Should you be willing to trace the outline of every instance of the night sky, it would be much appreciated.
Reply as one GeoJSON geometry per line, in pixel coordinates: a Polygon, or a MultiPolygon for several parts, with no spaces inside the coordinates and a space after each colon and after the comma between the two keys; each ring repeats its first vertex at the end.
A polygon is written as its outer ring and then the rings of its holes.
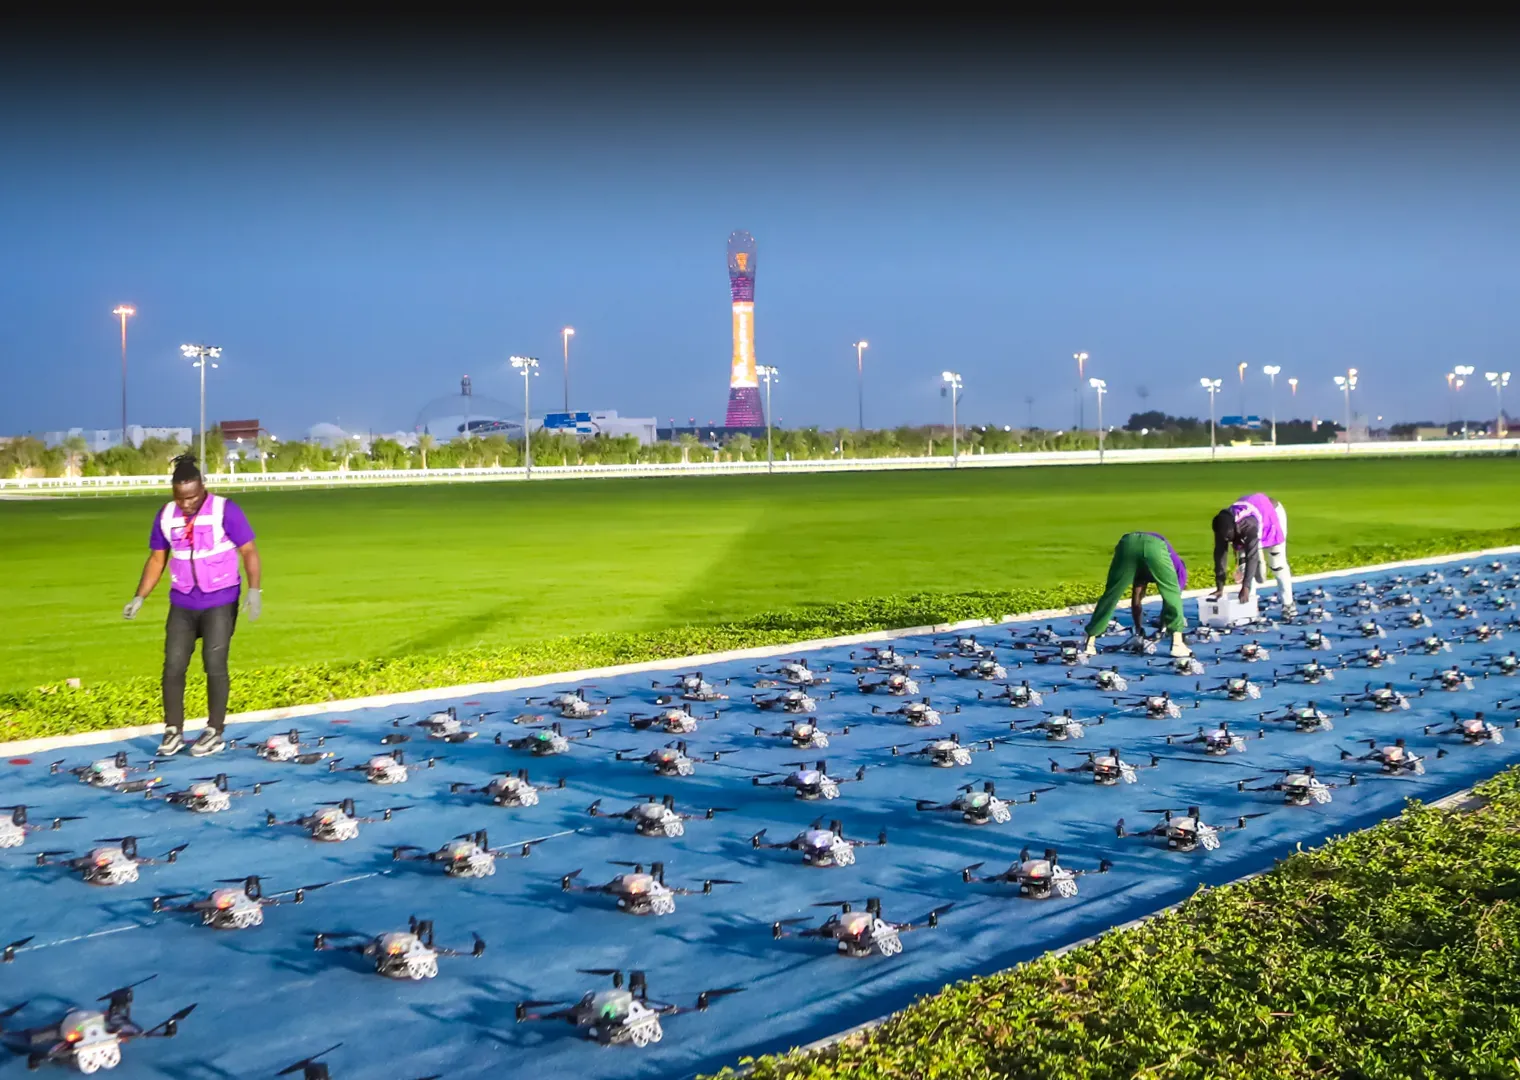
{"type": "Polygon", "coordinates": [[[1479,369],[1462,411],[1492,416],[1484,369],[1520,369],[1520,90],[1513,24],[1347,28],[992,23],[907,29],[886,24],[453,24],[450,31],[355,20],[356,25],[207,22],[193,36],[167,25],[4,26],[0,45],[0,434],[119,424],[118,302],[139,308],[130,328],[132,422],[194,425],[197,385],[179,344],[203,340],[226,350],[211,378],[210,419],[256,418],[287,437],[325,420],[358,430],[411,429],[421,407],[471,375],[477,392],[520,403],[510,353],[540,356],[534,412],[563,400],[559,328],[573,325],[571,405],[639,416],[722,421],[731,348],[724,243],[736,228],[758,239],[757,358],[782,370],[774,412],[784,424],[854,425],[856,413],[855,339],[865,338],[867,425],[949,420],[938,373],[948,367],[965,376],[964,421],[1065,427],[1074,421],[1075,350],[1109,383],[1108,420],[1144,408],[1207,415],[1201,375],[1225,379],[1220,412],[1240,411],[1236,364],[1246,361],[1249,411],[1268,411],[1264,364],[1279,364],[1279,415],[1340,416],[1334,373],[1360,369],[1359,412],[1444,423],[1452,409],[1443,373],[1462,362],[1479,369]]]}

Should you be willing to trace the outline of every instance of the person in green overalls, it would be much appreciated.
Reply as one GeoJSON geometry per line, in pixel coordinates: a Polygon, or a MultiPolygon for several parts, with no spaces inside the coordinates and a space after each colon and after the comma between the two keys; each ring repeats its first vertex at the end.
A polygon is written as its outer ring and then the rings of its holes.
{"type": "Polygon", "coordinates": [[[1088,656],[1096,654],[1096,637],[1106,628],[1126,590],[1130,590],[1134,633],[1125,646],[1145,640],[1142,605],[1148,586],[1155,583],[1162,600],[1161,628],[1172,633],[1171,656],[1187,657],[1193,654],[1183,639],[1186,626],[1181,593],[1186,588],[1187,572],[1184,563],[1164,537],[1157,533],[1131,532],[1121,537],[1115,548],[1104,590],[1087,625],[1084,652],[1088,656]]]}

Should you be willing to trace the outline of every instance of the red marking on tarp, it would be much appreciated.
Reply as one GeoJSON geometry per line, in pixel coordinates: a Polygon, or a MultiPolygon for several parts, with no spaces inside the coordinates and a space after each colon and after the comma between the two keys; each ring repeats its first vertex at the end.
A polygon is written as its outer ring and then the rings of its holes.
{"type": "Polygon", "coordinates": [[[33,759],[22,757],[17,758],[9,759],[8,764],[15,766],[23,766],[33,764],[33,759]]]}
{"type": "Polygon", "coordinates": [[[476,706],[482,703],[479,701],[467,701],[462,704],[470,706],[476,706]]]}
{"type": "Polygon", "coordinates": [[[336,725],[349,724],[351,721],[347,719],[335,719],[329,722],[336,725]]]}

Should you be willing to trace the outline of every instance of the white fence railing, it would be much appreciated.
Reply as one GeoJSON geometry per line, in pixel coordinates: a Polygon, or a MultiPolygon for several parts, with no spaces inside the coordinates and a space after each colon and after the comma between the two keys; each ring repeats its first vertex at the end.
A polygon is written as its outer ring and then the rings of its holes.
{"type": "MultiPolygon", "coordinates": [[[[244,472],[217,475],[207,479],[221,489],[240,488],[324,486],[329,487],[448,482],[477,482],[604,477],[700,476],[765,473],[769,467],[762,461],[533,466],[530,478],[522,467],[327,471],[283,473],[244,472]]],[[[1469,454],[1520,453],[1520,438],[1403,442],[1332,443],[1273,446],[1220,446],[1216,452],[1207,447],[1108,450],[1103,454],[1104,464],[1119,464],[1230,460],[1469,454]]],[[[890,458],[839,458],[774,462],[775,473],[806,473],[1099,464],[1099,453],[1095,450],[960,455],[958,461],[947,456],[890,458]]],[[[160,490],[167,476],[104,476],[0,479],[0,492],[75,494],[160,490]]]]}

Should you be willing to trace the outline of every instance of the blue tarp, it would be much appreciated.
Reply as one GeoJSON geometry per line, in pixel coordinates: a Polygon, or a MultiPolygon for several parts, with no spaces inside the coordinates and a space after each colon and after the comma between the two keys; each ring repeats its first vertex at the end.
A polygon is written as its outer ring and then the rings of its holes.
{"type": "MultiPolygon", "coordinates": [[[[1496,746],[1421,731],[1480,708],[1510,732],[1520,678],[1486,677],[1483,659],[1515,643],[1459,643],[1438,656],[1404,655],[1382,670],[1340,669],[1334,682],[1307,688],[1288,671],[1312,657],[1331,664],[1371,643],[1397,649],[1430,632],[1398,628],[1410,609],[1386,601],[1409,587],[1444,636],[1515,620],[1495,600],[1518,595],[1505,570],[1440,568],[1458,596],[1441,597],[1440,585],[1391,587],[1373,618],[1389,630],[1382,641],[1356,637],[1357,615],[1315,625],[1339,635],[1328,653],[1298,647],[1307,625],[1236,633],[1197,648],[1208,673],[1180,677],[1139,656],[1104,656],[1078,675],[1115,663],[1135,694],[1168,691],[1185,708],[1181,720],[1116,712],[1113,696],[1066,683],[1069,669],[1010,646],[1034,628],[1023,622],[977,632],[1011,676],[1049,694],[1044,707],[1094,721],[1082,742],[1047,742],[1039,733],[1017,734],[959,768],[936,768],[905,753],[929,736],[960,732],[965,743],[1010,735],[1009,721],[1036,721],[1041,712],[977,700],[989,684],[948,674],[967,662],[934,656],[950,637],[900,639],[926,695],[946,713],[942,727],[922,730],[869,710],[903,701],[855,689],[862,649],[827,648],[806,657],[831,682],[817,689],[819,724],[837,734],[823,752],[753,735],[754,725],[778,730],[787,718],[752,706],[757,663],[726,662],[703,673],[731,698],[687,740],[695,758],[731,750],[686,778],[660,779],[647,765],[614,761],[613,750],[655,749],[674,737],[630,729],[629,712],[653,713],[651,681],[670,682],[674,671],[603,680],[587,696],[613,695],[600,730],[559,757],[533,758],[492,741],[530,733],[511,718],[544,711],[517,692],[442,703],[422,709],[344,712],[305,721],[304,736],[329,735],[341,769],[265,762],[243,748],[204,762],[182,756],[159,767],[169,789],[220,770],[245,792],[257,781],[281,781],[212,815],[80,784],[66,770],[123,749],[141,766],[157,744],[149,738],[0,764],[0,802],[29,804],[33,820],[84,816],[0,853],[0,942],[34,937],[0,972],[0,1007],[28,1000],[8,1025],[46,1024],[69,1006],[156,973],[137,993],[135,1015],[149,1025],[196,1001],[177,1038],[128,1044],[119,1075],[187,1079],[262,1076],[340,1041],[327,1060],[335,1077],[487,1077],[506,1067],[582,1077],[677,1077],[716,1069],[743,1056],[804,1043],[884,1013],[958,978],[1011,965],[1267,866],[1295,849],[1396,814],[1406,798],[1436,799],[1492,774],[1520,756],[1520,733],[1496,746]],[[741,985],[745,992],[666,1020],[664,1041],[646,1049],[596,1047],[563,1024],[513,1022],[519,999],[573,1000],[608,981],[576,968],[644,969],[652,997],[691,1006],[700,990],[741,985]],[[906,935],[901,956],[847,959],[822,940],[771,938],[772,921],[830,913],[815,903],[881,897],[886,918],[903,922],[952,901],[938,928],[906,935]],[[483,957],[443,958],[438,978],[418,983],[384,980],[358,955],[312,950],[314,933],[404,930],[409,914],[435,920],[439,943],[468,951],[473,932],[489,943],[483,957]],[[213,932],[188,914],[150,912],[154,894],[208,892],[217,880],[260,874],[268,892],[331,881],[300,904],[268,908],[261,928],[213,932]],[[612,878],[615,860],[663,860],[673,886],[720,878],[743,882],[678,899],[673,916],[640,918],[619,913],[610,898],[561,892],[561,876],[577,869],[588,884],[612,878]],[[1000,871],[1024,848],[1056,847],[1073,868],[1113,860],[1111,873],[1081,877],[1075,899],[1019,900],[1009,885],[964,885],[958,871],[976,861],[1000,871]],[[174,864],[144,866],[138,883],[99,889],[32,858],[39,849],[88,850],[93,839],[138,834],[144,856],[189,844],[174,864]],[[431,864],[391,861],[393,845],[428,848],[481,828],[500,847],[555,833],[527,858],[501,860],[493,877],[460,882],[431,864]],[[1214,852],[1169,853],[1163,841],[1116,837],[1116,819],[1144,828],[1159,819],[1144,808],[1196,805],[1217,825],[1264,810],[1214,852]],[[854,867],[810,869],[795,852],[752,849],[751,834],[787,840],[818,817],[842,819],[847,835],[889,843],[861,848],[854,867]],[[959,785],[987,780],[1005,797],[1054,785],[1005,824],[971,827],[952,814],[918,813],[914,799],[950,801],[959,785]],[[409,806],[345,843],[317,844],[296,828],[265,825],[266,810],[284,820],[350,796],[364,815],[409,806]],[[628,822],[587,816],[593,800],[614,811],[668,792],[681,810],[732,809],[690,821],[680,839],[637,837],[628,822]],[[833,801],[807,802],[751,782],[755,773],[822,758],[836,777],[867,769],[833,801]],[[1334,788],[1331,803],[1292,809],[1276,793],[1239,793],[1236,780],[1311,762],[1334,788]],[[1099,787],[1085,774],[1051,774],[1050,760],[1078,764],[1077,750],[1113,747],[1137,764],[1164,757],[1133,784],[1099,787]],[[503,809],[449,784],[484,785],[493,774],[523,767],[540,783],[567,782],[529,809],[503,809]],[[1378,778],[1375,764],[1342,762],[1339,751],[1401,736],[1427,761],[1424,776],[1378,778]],[[400,787],[376,787],[346,768],[382,751],[381,735],[406,730],[411,779],[400,787]],[[1215,760],[1162,738],[1226,721],[1249,736],[1246,752],[1215,760]],[[1257,721],[1257,713],[1312,699],[1333,716],[1334,731],[1311,734],[1257,721]],[[480,734],[465,744],[432,743],[412,721],[452,703],[480,734]],[[1372,681],[1402,689],[1413,707],[1385,714],[1335,699],[1372,681]],[[1261,698],[1236,702],[1205,688],[1242,673],[1261,685],[1261,698]],[[1422,679],[1455,662],[1475,678],[1472,687],[1445,693],[1422,679]],[[1270,660],[1250,664],[1225,657],[1251,639],[1271,650],[1270,660]],[[1477,610],[1471,619],[1446,614],[1463,601],[1477,610]]],[[[290,726],[264,723],[229,729],[247,744],[290,726]]],[[[1353,601],[1349,580],[1325,582],[1332,611],[1353,601]]],[[[0,1056],[0,1075],[21,1075],[23,1059],[0,1056]]],[[[1077,619],[1055,625],[1075,640],[1077,619]]]]}

